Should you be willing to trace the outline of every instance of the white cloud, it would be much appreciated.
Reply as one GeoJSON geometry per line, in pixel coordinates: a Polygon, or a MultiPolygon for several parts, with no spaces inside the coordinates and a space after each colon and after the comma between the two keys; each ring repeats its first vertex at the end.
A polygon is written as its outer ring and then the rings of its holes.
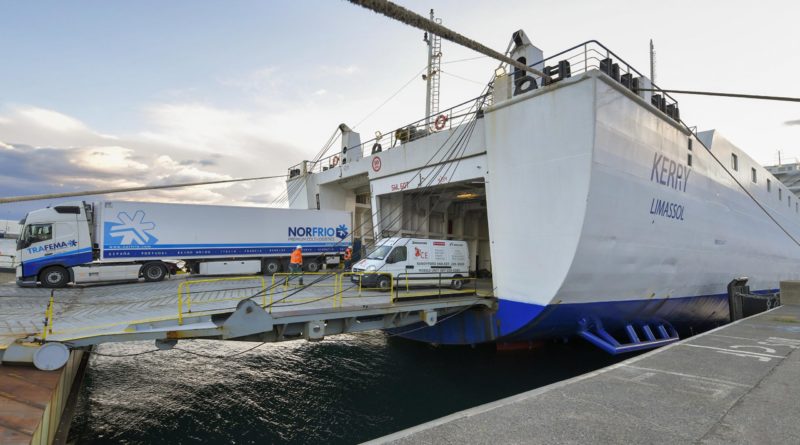
{"type": "Polygon", "coordinates": [[[17,110],[18,115],[34,124],[49,130],[61,132],[86,131],[88,130],[84,124],[78,120],[58,112],[40,108],[30,107],[17,110]]]}
{"type": "Polygon", "coordinates": [[[238,88],[248,93],[255,93],[259,94],[272,91],[283,83],[283,79],[276,74],[280,71],[277,67],[269,66],[253,70],[241,76],[220,80],[222,85],[238,88]]]}
{"type": "MultiPolygon", "coordinates": [[[[268,131],[259,124],[259,119],[256,115],[193,104],[155,106],[149,110],[154,129],[138,135],[115,137],[102,135],[75,119],[55,111],[36,108],[15,109],[0,118],[0,186],[3,196],[12,196],[61,191],[73,191],[222,180],[239,177],[262,176],[283,173],[285,166],[283,162],[277,164],[260,162],[269,157],[269,149],[287,155],[292,151],[268,139],[268,131]]],[[[113,199],[240,205],[262,205],[283,190],[282,180],[243,184],[224,184],[113,195],[113,199]]]]}
{"type": "Polygon", "coordinates": [[[95,147],[82,147],[75,150],[75,157],[68,161],[73,164],[80,164],[90,166],[98,171],[111,172],[141,172],[149,170],[147,164],[132,159],[133,150],[123,147],[117,146],[95,147]]]}
{"type": "Polygon", "coordinates": [[[358,73],[360,70],[358,66],[354,65],[348,65],[344,66],[320,66],[320,72],[326,74],[330,74],[340,76],[349,76],[358,73]]]}
{"type": "Polygon", "coordinates": [[[203,104],[190,103],[186,104],[159,104],[147,108],[146,115],[151,129],[141,132],[139,136],[145,142],[176,147],[191,151],[241,156],[254,156],[261,160],[279,160],[282,164],[290,162],[293,151],[285,144],[279,144],[281,129],[280,117],[276,115],[218,108],[203,104]]]}

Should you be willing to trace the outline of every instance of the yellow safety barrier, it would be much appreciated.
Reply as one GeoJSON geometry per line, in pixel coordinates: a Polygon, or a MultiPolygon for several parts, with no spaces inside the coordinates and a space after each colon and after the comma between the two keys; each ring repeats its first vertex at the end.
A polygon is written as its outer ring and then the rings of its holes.
{"type": "Polygon", "coordinates": [[[418,291],[412,291],[411,288],[420,286],[429,287],[437,287],[436,295],[441,296],[467,294],[472,294],[477,292],[477,278],[473,277],[455,277],[433,273],[420,273],[416,274],[405,274],[397,279],[400,286],[393,299],[421,297],[422,296],[433,296],[430,289],[418,291]],[[468,288],[467,284],[471,282],[473,285],[468,288]],[[405,288],[403,293],[399,290],[405,288]]]}
{"type": "Polygon", "coordinates": [[[51,291],[51,295],[49,301],[47,309],[46,308],[44,327],[42,335],[42,342],[46,341],[47,335],[48,333],[52,333],[53,316],[54,302],[54,293],[55,292],[51,291]]]}
{"type": "Polygon", "coordinates": [[[391,272],[371,271],[366,272],[346,272],[341,274],[339,278],[339,287],[337,292],[340,308],[343,302],[344,282],[346,277],[351,277],[350,282],[354,281],[352,277],[357,277],[358,285],[358,296],[362,296],[362,291],[388,291],[392,297],[393,302],[394,286],[395,280],[391,272]],[[380,282],[381,280],[376,277],[385,275],[388,279],[388,287],[381,287],[380,282]],[[375,279],[375,287],[364,287],[364,281],[371,281],[373,276],[375,279]]]}
{"type": "MultiPolygon", "coordinates": [[[[339,276],[334,272],[282,272],[273,274],[269,294],[269,312],[272,313],[272,307],[275,302],[274,297],[276,293],[275,289],[282,288],[281,293],[287,293],[289,288],[331,287],[335,291],[338,287],[339,276]],[[328,276],[333,278],[332,283],[325,280],[318,280],[318,276],[328,276]],[[309,277],[313,281],[300,284],[304,277],[309,277]]],[[[305,298],[281,299],[279,302],[284,303],[300,303],[313,301],[321,298],[318,295],[305,298]]],[[[335,308],[336,296],[334,295],[333,301],[335,308]]]]}
{"type": "MultiPolygon", "coordinates": [[[[184,301],[186,301],[187,312],[191,312],[191,306],[192,302],[191,293],[191,284],[202,284],[222,282],[241,281],[260,281],[261,287],[262,307],[266,307],[266,279],[262,276],[243,276],[241,277],[233,277],[193,280],[188,280],[181,283],[178,287],[178,321],[181,326],[183,322],[183,313],[184,301]],[[186,296],[184,300],[184,295],[186,296]]],[[[242,298],[227,298],[225,299],[208,300],[207,302],[211,302],[233,300],[239,300],[242,298]]],[[[226,289],[218,289],[223,291],[226,289]]]]}

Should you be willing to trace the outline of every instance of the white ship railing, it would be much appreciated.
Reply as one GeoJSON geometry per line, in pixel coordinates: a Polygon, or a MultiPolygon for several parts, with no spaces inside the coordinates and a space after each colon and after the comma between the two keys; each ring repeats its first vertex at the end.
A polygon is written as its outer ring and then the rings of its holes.
{"type": "MultiPolygon", "coordinates": [[[[599,70],[637,94],[650,101],[653,106],[675,121],[681,123],[678,103],[675,99],[652,82],[643,74],[597,40],[589,40],[533,63],[529,65],[543,71],[552,78],[548,82],[536,77],[537,89],[570,77],[593,70],[599,70]]],[[[376,131],[376,137],[366,141],[359,146],[364,157],[393,148],[401,144],[421,138],[436,132],[449,130],[463,122],[468,118],[482,112],[490,105],[492,84],[488,83],[489,93],[471,99],[433,115],[424,117],[418,120],[385,133],[376,131]],[[477,101],[481,107],[475,107],[477,101]]],[[[304,161],[289,168],[290,177],[311,173],[318,173],[340,165],[341,159],[339,152],[315,161],[304,161]]]]}

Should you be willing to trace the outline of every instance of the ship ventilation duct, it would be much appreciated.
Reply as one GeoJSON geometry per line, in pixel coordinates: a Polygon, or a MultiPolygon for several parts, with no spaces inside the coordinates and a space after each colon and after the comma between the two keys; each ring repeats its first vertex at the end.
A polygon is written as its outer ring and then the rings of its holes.
{"type": "Polygon", "coordinates": [[[342,133],[341,141],[342,149],[341,159],[342,165],[362,158],[362,149],[361,145],[360,134],[349,128],[346,124],[343,123],[338,126],[342,133]]]}

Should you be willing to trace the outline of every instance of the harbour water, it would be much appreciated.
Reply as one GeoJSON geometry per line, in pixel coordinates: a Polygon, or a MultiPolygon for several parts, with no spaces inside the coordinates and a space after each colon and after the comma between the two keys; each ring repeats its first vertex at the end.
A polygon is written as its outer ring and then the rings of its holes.
{"type": "MultiPolygon", "coordinates": [[[[134,443],[288,443],[350,444],[372,439],[473,406],[489,402],[603,367],[628,357],[614,358],[579,341],[568,344],[554,344],[532,351],[497,353],[493,347],[437,347],[388,336],[380,331],[353,335],[342,335],[316,343],[301,341],[264,345],[248,353],[225,359],[206,358],[174,350],[123,358],[93,356],[70,435],[80,444],[134,443]]],[[[184,341],[178,346],[207,355],[226,356],[255,346],[254,342],[184,341]]],[[[153,350],[151,342],[100,345],[99,353],[120,355],[153,350]]]]}

